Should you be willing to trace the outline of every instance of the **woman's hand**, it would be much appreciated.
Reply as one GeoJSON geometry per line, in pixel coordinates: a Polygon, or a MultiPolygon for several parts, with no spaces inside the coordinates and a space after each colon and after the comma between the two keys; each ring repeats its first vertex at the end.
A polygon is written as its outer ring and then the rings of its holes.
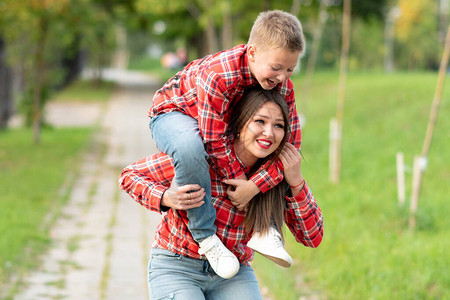
{"type": "Polygon", "coordinates": [[[296,187],[301,189],[303,187],[302,183],[304,179],[301,172],[301,161],[302,157],[295,147],[291,143],[286,143],[279,157],[284,167],[284,171],[285,179],[291,188],[296,187]]]}
{"type": "Polygon", "coordinates": [[[186,185],[179,187],[177,191],[167,190],[163,195],[160,205],[172,208],[179,210],[185,210],[195,208],[200,206],[204,203],[203,199],[205,195],[205,190],[198,185],[194,184],[192,185],[186,185]]]}

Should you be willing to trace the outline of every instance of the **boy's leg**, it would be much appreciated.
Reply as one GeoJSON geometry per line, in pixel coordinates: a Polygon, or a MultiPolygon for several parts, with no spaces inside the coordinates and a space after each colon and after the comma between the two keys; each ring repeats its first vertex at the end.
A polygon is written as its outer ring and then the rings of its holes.
{"type": "Polygon", "coordinates": [[[171,156],[174,160],[176,177],[175,179],[178,186],[189,184],[199,184],[205,191],[204,205],[196,208],[187,210],[187,215],[189,219],[188,226],[195,240],[199,242],[216,233],[216,228],[214,224],[216,213],[211,201],[211,180],[209,174],[209,165],[207,161],[208,156],[205,150],[202,138],[199,131],[198,121],[191,117],[180,112],[175,111],[168,113],[162,114],[151,120],[150,127],[153,139],[159,150],[171,156]]]}
{"type": "Polygon", "coordinates": [[[239,262],[235,255],[228,249],[216,235],[216,227],[214,224],[216,216],[216,212],[211,200],[211,180],[209,174],[209,165],[207,161],[208,156],[205,150],[203,142],[199,132],[199,128],[197,120],[182,113],[178,112],[171,112],[169,113],[160,115],[151,121],[150,126],[153,138],[158,148],[163,152],[169,155],[174,159],[175,171],[175,179],[178,186],[189,184],[197,184],[204,188],[205,192],[204,204],[197,208],[186,210],[189,221],[188,227],[195,241],[199,243],[199,253],[205,255],[216,273],[223,278],[231,278],[239,271],[239,262]]]}
{"type": "Polygon", "coordinates": [[[251,239],[248,241],[247,246],[250,248],[263,255],[277,264],[283,267],[288,268],[294,263],[291,257],[285,249],[283,241],[280,233],[271,225],[267,233],[263,234],[259,232],[254,232],[251,239]]]}

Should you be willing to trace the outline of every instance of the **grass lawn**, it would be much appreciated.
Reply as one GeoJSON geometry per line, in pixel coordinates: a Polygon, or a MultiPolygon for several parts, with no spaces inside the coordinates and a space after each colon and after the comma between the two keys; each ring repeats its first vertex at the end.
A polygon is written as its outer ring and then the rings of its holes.
{"type": "MultiPolygon", "coordinates": [[[[450,117],[450,79],[447,78],[425,173],[422,183],[416,231],[408,231],[409,201],[411,195],[412,167],[413,157],[421,153],[438,74],[426,73],[353,73],[348,76],[344,113],[342,163],[340,183],[336,185],[330,183],[328,167],[329,143],[329,121],[336,113],[338,73],[318,73],[314,78],[307,104],[306,121],[303,131],[302,149],[305,159],[302,165],[303,174],[312,190],[324,216],[324,240],[318,249],[310,249],[296,243],[289,233],[286,247],[296,262],[290,270],[281,268],[258,256],[254,264],[260,278],[278,300],[297,299],[311,291],[320,291],[321,295],[330,299],[450,299],[450,228],[450,198],[450,117]],[[398,206],[396,178],[396,154],[403,151],[407,167],[406,180],[407,204],[403,207],[398,206]]],[[[304,77],[294,78],[298,109],[302,111],[301,87],[304,77]]]]}
{"type": "Polygon", "coordinates": [[[106,81],[103,81],[99,83],[89,80],[77,80],[71,84],[61,91],[56,94],[52,97],[51,101],[73,101],[92,102],[105,101],[109,100],[115,88],[115,83],[106,81]]]}
{"type": "Polygon", "coordinates": [[[55,216],[68,195],[60,194],[63,184],[70,185],[67,181],[68,175],[76,171],[74,167],[79,159],[79,152],[86,148],[91,137],[92,129],[84,129],[45,129],[42,133],[42,141],[40,145],[36,146],[32,144],[32,131],[27,129],[15,129],[0,132],[0,180],[1,184],[0,219],[0,270],[0,282],[5,282],[12,272],[21,272],[36,263],[36,257],[48,244],[50,240],[48,230],[52,220],[47,220],[48,216],[55,216]]]}

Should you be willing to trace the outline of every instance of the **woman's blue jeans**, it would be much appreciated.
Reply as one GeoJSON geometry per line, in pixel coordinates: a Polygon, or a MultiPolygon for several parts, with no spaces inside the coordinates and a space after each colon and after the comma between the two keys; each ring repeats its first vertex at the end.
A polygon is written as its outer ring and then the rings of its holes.
{"type": "Polygon", "coordinates": [[[205,148],[199,129],[198,120],[180,112],[172,112],[161,114],[151,119],[150,123],[150,127],[153,139],[159,150],[167,154],[173,158],[175,167],[175,179],[178,186],[190,184],[197,184],[204,188],[205,191],[204,204],[199,207],[187,210],[187,215],[189,220],[188,227],[192,234],[194,239],[198,242],[216,233],[216,227],[214,224],[216,216],[216,212],[211,202],[211,181],[209,173],[208,155],[205,148]]]}
{"type": "Polygon", "coordinates": [[[233,277],[229,279],[224,279],[215,274],[207,261],[185,257],[164,249],[153,248],[151,252],[149,263],[148,284],[149,294],[151,300],[173,299],[178,300],[200,300],[204,299],[213,300],[261,300],[262,297],[256,277],[252,268],[241,264],[239,272],[233,277]]]}

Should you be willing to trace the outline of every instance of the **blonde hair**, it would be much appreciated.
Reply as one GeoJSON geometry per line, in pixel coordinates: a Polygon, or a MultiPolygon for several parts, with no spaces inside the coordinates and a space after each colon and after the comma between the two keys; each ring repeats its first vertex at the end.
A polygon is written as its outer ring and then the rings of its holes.
{"type": "Polygon", "coordinates": [[[298,50],[301,54],[304,52],[305,42],[301,23],[294,15],[280,10],[273,10],[260,13],[254,23],[251,30],[248,44],[251,45],[262,48],[266,50],[270,48],[280,48],[287,49],[293,52],[298,50]]]}

